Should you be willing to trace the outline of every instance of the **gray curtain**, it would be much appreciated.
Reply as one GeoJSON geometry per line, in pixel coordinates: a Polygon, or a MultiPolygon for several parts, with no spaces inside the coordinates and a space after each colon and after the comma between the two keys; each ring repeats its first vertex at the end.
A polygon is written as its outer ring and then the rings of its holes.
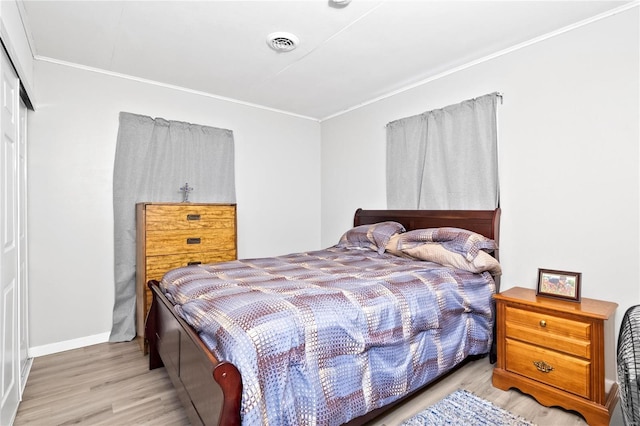
{"type": "Polygon", "coordinates": [[[498,92],[392,122],[387,125],[387,207],[391,209],[423,209],[427,210],[468,209],[495,209],[499,204],[499,194],[497,140],[497,106],[498,92]]]}
{"type": "Polygon", "coordinates": [[[132,340],[136,334],[135,322],[136,298],[135,284],[136,254],[135,206],[136,202],[181,202],[183,194],[180,189],[186,182],[193,190],[189,195],[189,201],[213,203],[235,203],[234,150],[233,131],[150,117],[122,112],[119,117],[119,127],[114,168],[113,190],[115,263],[115,299],[110,342],[132,340]]]}

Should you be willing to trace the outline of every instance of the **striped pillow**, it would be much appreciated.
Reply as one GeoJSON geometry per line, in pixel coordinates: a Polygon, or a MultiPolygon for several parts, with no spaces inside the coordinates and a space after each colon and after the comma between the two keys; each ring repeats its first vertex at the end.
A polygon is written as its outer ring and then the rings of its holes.
{"type": "Polygon", "coordinates": [[[404,226],[399,223],[391,221],[386,221],[373,224],[361,225],[353,228],[343,234],[336,247],[347,248],[364,248],[376,251],[380,254],[384,253],[387,244],[392,236],[399,233],[405,232],[404,226]]]}

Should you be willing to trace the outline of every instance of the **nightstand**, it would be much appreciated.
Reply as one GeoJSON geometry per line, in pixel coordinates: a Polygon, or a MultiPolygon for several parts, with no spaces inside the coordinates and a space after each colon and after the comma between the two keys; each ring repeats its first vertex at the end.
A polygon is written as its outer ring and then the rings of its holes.
{"type": "Polygon", "coordinates": [[[608,425],[618,397],[618,388],[615,378],[614,316],[617,304],[599,300],[583,298],[581,303],[537,296],[534,290],[516,287],[495,295],[497,330],[497,361],[493,374],[493,386],[505,390],[513,387],[532,396],[541,404],[547,406],[558,406],[579,412],[591,426],[608,425]],[[606,390],[605,377],[611,381],[610,389],[606,390]]]}

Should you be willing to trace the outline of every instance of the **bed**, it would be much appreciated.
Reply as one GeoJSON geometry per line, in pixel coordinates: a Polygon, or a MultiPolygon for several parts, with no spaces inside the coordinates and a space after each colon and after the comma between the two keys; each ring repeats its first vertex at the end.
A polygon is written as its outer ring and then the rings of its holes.
{"type": "Polygon", "coordinates": [[[217,264],[191,266],[169,271],[161,282],[149,281],[154,299],[146,323],[150,369],[165,367],[193,424],[217,425],[288,424],[363,424],[428,385],[472,356],[483,356],[492,351],[494,320],[493,294],[499,290],[498,250],[500,209],[483,211],[356,210],[353,229],[347,230],[335,247],[266,259],[249,259],[217,264]],[[446,267],[433,261],[434,248],[439,256],[446,252],[446,267]],[[291,307],[294,316],[284,313],[291,307]]]}

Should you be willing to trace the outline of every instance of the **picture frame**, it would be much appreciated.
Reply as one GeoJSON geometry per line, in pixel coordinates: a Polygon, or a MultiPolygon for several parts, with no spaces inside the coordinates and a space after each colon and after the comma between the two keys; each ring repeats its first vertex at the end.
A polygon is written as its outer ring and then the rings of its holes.
{"type": "Polygon", "coordinates": [[[536,295],[541,296],[567,300],[576,302],[580,302],[581,298],[581,273],[546,269],[539,269],[536,295]]]}

